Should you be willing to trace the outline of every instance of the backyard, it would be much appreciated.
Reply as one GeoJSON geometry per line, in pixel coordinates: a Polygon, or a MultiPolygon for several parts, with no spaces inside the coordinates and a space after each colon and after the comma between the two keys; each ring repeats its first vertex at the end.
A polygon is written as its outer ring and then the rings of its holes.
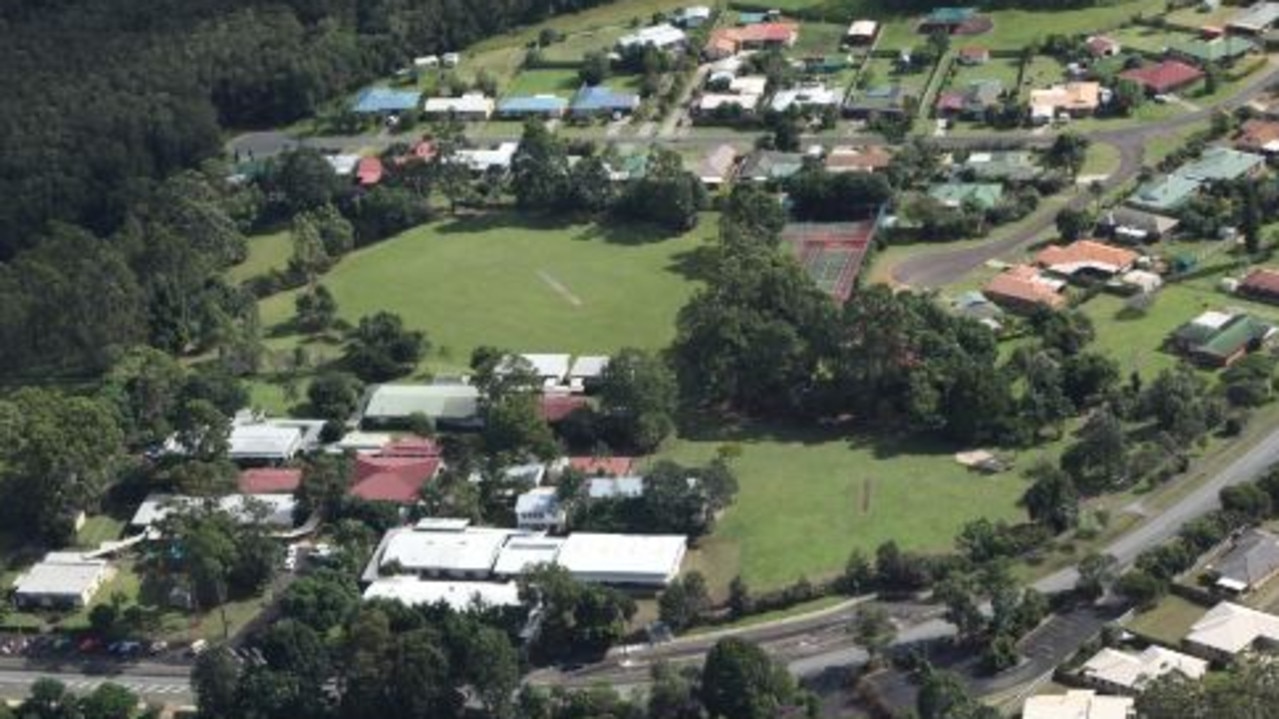
{"type": "MultiPolygon", "coordinates": [[[[995,50],[1018,50],[1051,34],[1086,34],[1105,31],[1117,28],[1139,14],[1150,15],[1162,12],[1166,6],[1164,0],[1131,0],[1076,9],[1053,11],[1042,7],[1033,11],[1007,9],[985,13],[993,20],[994,26],[990,32],[968,37],[956,36],[952,38],[952,45],[957,46],[972,44],[985,46],[995,50]]],[[[926,38],[915,30],[921,16],[887,18],[879,45],[881,49],[896,50],[922,44],[926,38]]]]}

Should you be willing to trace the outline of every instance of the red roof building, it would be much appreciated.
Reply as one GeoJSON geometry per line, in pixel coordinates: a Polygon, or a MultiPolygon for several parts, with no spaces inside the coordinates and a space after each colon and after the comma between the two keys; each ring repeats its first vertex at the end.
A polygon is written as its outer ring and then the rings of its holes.
{"type": "Polygon", "coordinates": [[[347,492],[351,495],[369,501],[389,502],[410,505],[418,502],[423,487],[438,475],[443,462],[436,456],[402,456],[358,455],[355,460],[355,481],[347,492]]]}
{"type": "Polygon", "coordinates": [[[377,185],[381,181],[384,172],[384,168],[380,159],[376,157],[364,157],[359,160],[355,172],[359,185],[367,187],[377,185]]]}
{"type": "Polygon", "coordinates": [[[1121,48],[1119,42],[1107,36],[1101,35],[1095,35],[1087,38],[1085,43],[1088,50],[1094,57],[1108,57],[1116,55],[1120,52],[1121,48]]]}
{"type": "Polygon", "coordinates": [[[1272,303],[1279,303],[1279,270],[1267,268],[1258,268],[1245,277],[1238,289],[1239,293],[1251,298],[1272,303]]]}
{"type": "Polygon", "coordinates": [[[588,476],[629,476],[635,463],[635,459],[631,457],[592,457],[580,456],[569,458],[569,467],[579,471],[588,476]]]}
{"type": "Polygon", "coordinates": [[[706,49],[707,54],[713,57],[719,57],[735,54],[744,50],[772,47],[788,47],[793,45],[798,37],[798,25],[787,22],[769,22],[737,27],[717,29],[711,33],[706,49]]]}
{"type": "Polygon", "coordinates": [[[292,494],[299,488],[302,480],[302,470],[297,468],[255,468],[242,471],[238,480],[238,487],[240,492],[246,494],[292,494]]]}
{"type": "Polygon", "coordinates": [[[1175,60],[1165,60],[1159,63],[1123,71],[1118,77],[1133,81],[1141,85],[1151,94],[1163,94],[1181,89],[1203,78],[1205,73],[1197,67],[1175,60]]]}
{"type": "Polygon", "coordinates": [[[439,457],[442,453],[442,447],[433,439],[426,437],[408,436],[396,439],[384,446],[376,455],[383,457],[439,457]]]}
{"type": "Polygon", "coordinates": [[[967,46],[960,49],[958,53],[958,59],[961,64],[972,65],[978,65],[983,64],[989,61],[991,56],[989,48],[979,46],[967,46]]]}
{"type": "Polygon", "coordinates": [[[552,424],[562,421],[575,411],[589,406],[589,402],[585,397],[578,395],[553,394],[551,395],[542,395],[539,399],[537,410],[539,417],[547,423],[552,424]]]}
{"type": "Polygon", "coordinates": [[[1242,151],[1269,154],[1279,153],[1279,121],[1259,119],[1251,119],[1244,122],[1235,141],[1235,148],[1242,151]]]}

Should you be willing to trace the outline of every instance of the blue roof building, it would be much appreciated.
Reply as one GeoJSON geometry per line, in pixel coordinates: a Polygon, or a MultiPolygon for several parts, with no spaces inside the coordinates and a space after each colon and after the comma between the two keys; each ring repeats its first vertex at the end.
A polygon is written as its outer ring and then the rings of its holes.
{"type": "Polygon", "coordinates": [[[571,104],[571,112],[575,115],[600,115],[622,113],[632,113],[640,102],[638,95],[632,93],[618,92],[602,85],[590,87],[584,85],[576,93],[571,104]]]}
{"type": "Polygon", "coordinates": [[[509,97],[499,102],[497,109],[498,115],[504,117],[527,117],[531,116],[556,117],[562,116],[568,106],[568,100],[552,95],[536,95],[534,96],[517,96],[509,97]]]}
{"type": "Polygon", "coordinates": [[[372,87],[364,90],[357,96],[352,106],[352,112],[367,114],[393,113],[408,111],[416,108],[420,100],[420,93],[412,90],[396,90],[385,87],[372,87]]]}

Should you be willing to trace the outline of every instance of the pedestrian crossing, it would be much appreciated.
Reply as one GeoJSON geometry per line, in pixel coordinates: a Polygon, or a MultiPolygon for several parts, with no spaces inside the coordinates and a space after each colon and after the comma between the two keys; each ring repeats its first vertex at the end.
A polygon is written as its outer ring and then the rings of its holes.
{"type": "MultiPolygon", "coordinates": [[[[50,677],[59,680],[71,693],[84,694],[91,692],[103,684],[110,683],[121,686],[143,697],[155,697],[189,695],[191,690],[187,683],[169,683],[135,680],[124,677],[82,678],[62,678],[54,675],[50,677]]],[[[15,685],[23,687],[29,686],[30,681],[0,677],[0,685],[15,685]]]]}

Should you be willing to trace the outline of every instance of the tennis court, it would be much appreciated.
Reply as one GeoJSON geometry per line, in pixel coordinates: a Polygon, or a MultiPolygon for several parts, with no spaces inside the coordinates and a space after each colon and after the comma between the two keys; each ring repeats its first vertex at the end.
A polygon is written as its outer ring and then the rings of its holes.
{"type": "Polygon", "coordinates": [[[871,221],[850,223],[803,223],[787,225],[783,231],[783,239],[791,244],[801,265],[820,290],[840,302],[846,301],[850,295],[874,236],[875,223],[871,221]]]}

